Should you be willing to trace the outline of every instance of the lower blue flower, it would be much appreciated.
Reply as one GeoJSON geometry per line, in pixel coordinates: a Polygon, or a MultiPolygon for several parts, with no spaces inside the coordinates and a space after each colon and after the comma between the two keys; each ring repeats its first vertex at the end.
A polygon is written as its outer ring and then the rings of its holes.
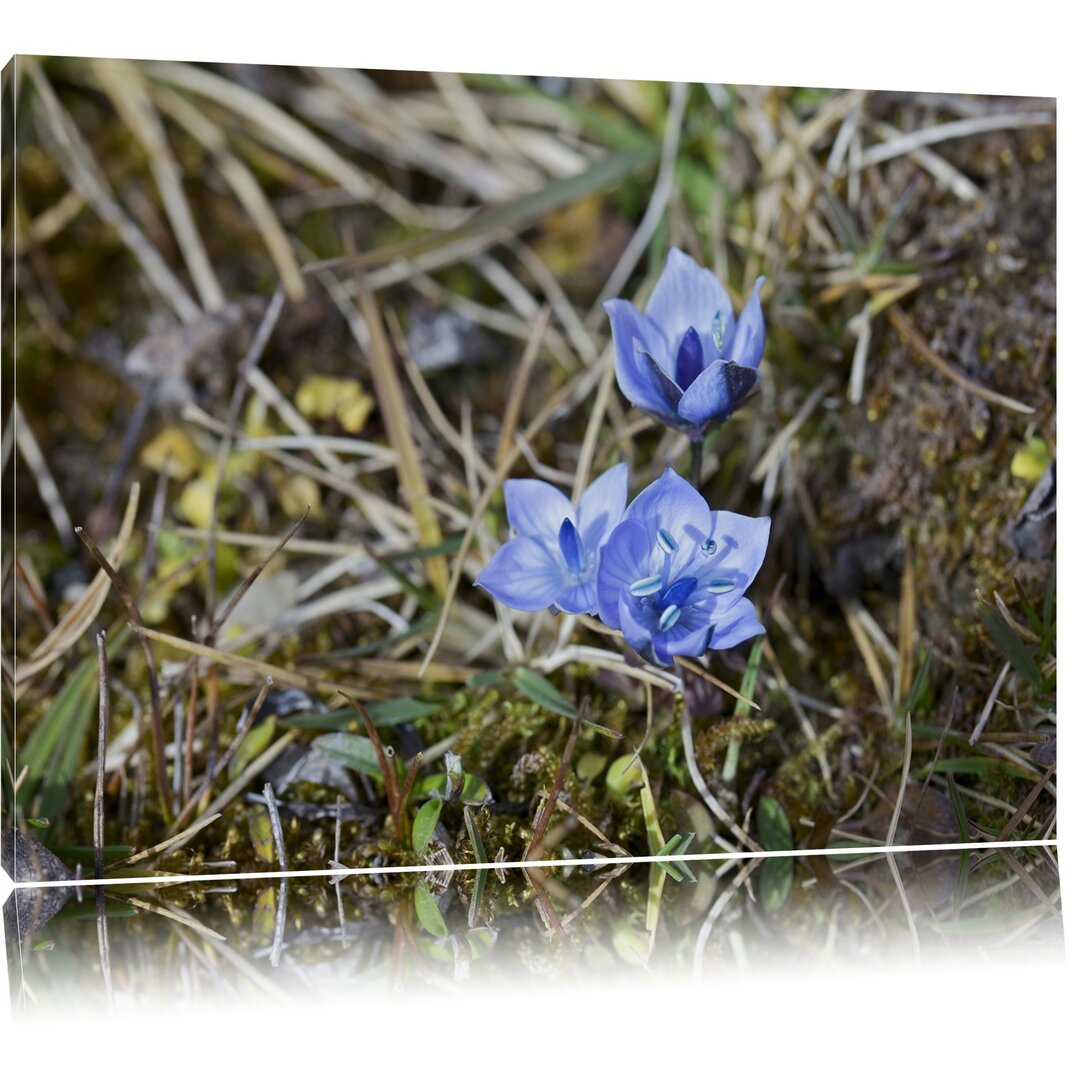
{"type": "Polygon", "coordinates": [[[742,595],[759,570],[765,555],[771,523],[769,518],[754,518],[723,511],[711,511],[701,494],[669,468],[631,503],[623,520],[612,532],[601,554],[597,578],[598,613],[606,624],[621,631],[629,644],[643,657],[662,666],[672,665],[676,656],[701,656],[708,648],[725,649],[763,632],[752,603],[742,595]]]}
{"type": "Polygon", "coordinates": [[[532,612],[553,606],[568,613],[598,613],[596,582],[601,548],[626,511],[628,466],[618,464],[597,478],[584,492],[576,508],[564,494],[550,484],[537,480],[509,480],[504,486],[508,520],[516,535],[502,546],[475,581],[508,607],[532,612]]]}

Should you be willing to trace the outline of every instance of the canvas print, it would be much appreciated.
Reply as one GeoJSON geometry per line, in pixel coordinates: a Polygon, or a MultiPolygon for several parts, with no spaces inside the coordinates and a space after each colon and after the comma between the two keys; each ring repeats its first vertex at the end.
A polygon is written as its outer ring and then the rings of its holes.
{"type": "Polygon", "coordinates": [[[4,69],[3,644],[2,836],[7,974],[14,1012],[37,1016],[69,1007],[244,995],[263,1000],[568,978],[708,977],[746,970],[942,958],[1062,955],[1062,915],[1056,851],[1056,102],[948,93],[19,56],[4,69]]]}

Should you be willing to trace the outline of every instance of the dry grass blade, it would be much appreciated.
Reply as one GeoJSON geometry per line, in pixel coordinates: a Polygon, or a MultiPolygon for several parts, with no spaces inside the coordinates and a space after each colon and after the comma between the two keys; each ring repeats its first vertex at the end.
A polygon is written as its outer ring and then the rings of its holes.
{"type": "Polygon", "coordinates": [[[1034,413],[1033,407],[984,387],[965,376],[936,353],[907,317],[897,307],[889,307],[887,314],[894,326],[917,354],[930,363],[940,372],[965,390],[987,401],[1024,414],[1034,413]]]}
{"type": "Polygon", "coordinates": [[[46,459],[16,399],[13,403],[5,433],[10,435],[34,477],[40,494],[63,546],[71,549],[72,522],[46,459]]]}
{"type": "Polygon", "coordinates": [[[916,624],[916,598],[914,565],[910,544],[905,546],[904,565],[901,581],[901,589],[899,613],[898,643],[899,683],[898,703],[907,699],[915,673],[916,624]]]}
{"type": "Polygon", "coordinates": [[[701,665],[686,657],[676,656],[676,660],[679,666],[684,668],[705,679],[741,703],[759,712],[761,707],[725,682],[714,675],[701,665]]]}
{"type": "Polygon", "coordinates": [[[283,289],[278,288],[267,307],[254,338],[238,369],[227,419],[225,435],[219,445],[211,505],[210,526],[207,544],[208,552],[208,565],[205,613],[208,625],[208,642],[212,643],[217,626],[215,618],[217,566],[216,529],[220,495],[237,424],[246,390],[248,373],[256,367],[264,351],[279,317],[285,300],[283,289]]]}
{"type": "Polygon", "coordinates": [[[136,65],[128,61],[98,59],[91,62],[96,74],[127,125],[145,149],[163,206],[203,306],[208,311],[214,311],[224,306],[225,298],[192,216],[183,188],[180,170],[169,146],[163,124],[147,92],[146,85],[136,65]]]}
{"type": "MultiPolygon", "coordinates": [[[[110,711],[107,654],[104,632],[97,635],[99,687],[99,718],[97,748],[97,763],[94,798],[93,833],[95,878],[100,881],[104,876],[104,782],[106,750],[110,711]]],[[[97,934],[101,967],[110,1008],[114,1006],[108,930],[106,914],[104,886],[99,884],[95,889],[97,934]]]]}
{"type": "Polygon", "coordinates": [[[1053,767],[1047,771],[1032,789],[996,838],[1000,843],[1008,840],[1016,829],[1024,819],[1057,768],[1053,767]]]}
{"type": "MultiPolygon", "coordinates": [[[[412,433],[404,396],[376,301],[361,279],[357,280],[359,306],[370,336],[369,361],[375,393],[391,445],[396,452],[398,476],[407,503],[415,519],[421,544],[428,547],[439,546],[443,539],[438,520],[430,504],[430,493],[418,450],[412,433]]],[[[446,596],[448,584],[448,571],[445,556],[433,556],[426,561],[428,576],[438,596],[446,596]]]]}
{"type": "Polygon", "coordinates": [[[545,306],[538,314],[523,356],[513,377],[500,430],[495,459],[496,467],[500,464],[510,450],[524,403],[526,393],[534,364],[539,354],[541,343],[548,325],[551,310],[545,306]]]}
{"type": "MultiPolygon", "coordinates": [[[[81,639],[100,611],[108,593],[109,575],[101,569],[81,597],[33,652],[28,660],[17,665],[16,679],[20,684],[47,667],[81,639]]],[[[139,498],[139,485],[134,483],[117,537],[110,551],[110,563],[121,565],[133,530],[139,498]]]]}
{"type": "Polygon", "coordinates": [[[136,864],[161,853],[177,849],[220,817],[217,812],[201,819],[189,827],[161,842],[128,857],[110,864],[106,869],[110,871],[123,867],[136,864]]]}
{"type": "Polygon", "coordinates": [[[60,165],[72,186],[95,210],[102,219],[115,228],[121,239],[138,261],[148,279],[183,321],[193,321],[201,315],[200,310],[157,251],[108,190],[107,184],[89,149],[59,101],[49,82],[35,61],[24,57],[22,63],[30,75],[43,106],[45,125],[55,143],[60,165]]]}
{"type": "Polygon", "coordinates": [[[156,103],[212,155],[222,176],[255,224],[278,271],[284,289],[290,300],[301,301],[306,297],[307,287],[287,234],[252,171],[230,150],[224,133],[202,113],[174,91],[164,87],[157,87],[153,94],[156,103]]]}
{"type": "Polygon", "coordinates": [[[1031,126],[1043,126],[1055,123],[1055,114],[1048,112],[1027,112],[969,118],[940,124],[909,133],[905,133],[863,152],[858,165],[863,169],[942,141],[995,131],[1031,126]]]}
{"type": "Polygon", "coordinates": [[[265,140],[283,147],[294,158],[335,181],[361,201],[375,204],[403,224],[424,227],[444,225],[460,215],[421,210],[393,189],[365,173],[339,155],[309,129],[277,106],[258,94],[209,71],[189,64],[170,62],[153,62],[146,65],[146,70],[155,78],[190,91],[223,105],[249,121],[265,140]]]}
{"type": "MultiPolygon", "coordinates": [[[[499,485],[505,480],[521,453],[520,445],[516,445],[496,470],[475,507],[452,570],[449,585],[432,641],[420,667],[418,677],[422,679],[429,668],[445,632],[452,603],[464,569],[464,564],[481,518],[499,485]]],[[[590,369],[586,369],[559,389],[526,429],[523,438],[527,444],[551,417],[586,383],[590,369]]]]}

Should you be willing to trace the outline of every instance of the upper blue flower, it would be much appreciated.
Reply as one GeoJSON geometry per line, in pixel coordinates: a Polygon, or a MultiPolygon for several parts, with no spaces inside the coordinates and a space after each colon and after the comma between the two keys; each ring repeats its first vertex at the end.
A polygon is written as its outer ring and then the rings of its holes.
{"type": "Polygon", "coordinates": [[[615,528],[601,554],[597,583],[599,613],[605,624],[621,630],[628,643],[646,659],[669,667],[677,656],[700,656],[708,648],[725,649],[763,632],[752,603],[742,595],[762,565],[770,529],[770,518],[754,518],[723,511],[711,511],[701,494],[669,468],[631,503],[622,522],[615,528]]]}
{"type": "Polygon", "coordinates": [[[765,343],[765,326],[758,293],[764,278],[759,278],[744,312],[736,319],[730,299],[717,277],[680,250],[672,248],[643,314],[628,301],[616,298],[603,304],[610,318],[614,342],[617,383],[628,400],[649,415],[700,440],[709,425],[726,420],[758,384],[765,343]]]}
{"type": "Polygon", "coordinates": [[[600,549],[623,516],[627,499],[627,464],[618,464],[597,478],[584,492],[576,509],[564,494],[546,482],[530,479],[506,481],[504,491],[508,522],[517,534],[499,549],[475,581],[508,607],[528,611],[554,606],[569,613],[598,613],[596,583],[600,549]]]}

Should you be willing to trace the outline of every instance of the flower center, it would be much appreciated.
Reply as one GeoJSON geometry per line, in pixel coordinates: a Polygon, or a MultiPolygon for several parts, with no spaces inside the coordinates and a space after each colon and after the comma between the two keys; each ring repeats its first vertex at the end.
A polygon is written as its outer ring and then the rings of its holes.
{"type": "Polygon", "coordinates": [[[583,549],[580,535],[574,525],[569,518],[564,518],[558,537],[559,546],[567,567],[572,574],[580,575],[583,570],[583,549]]]}

